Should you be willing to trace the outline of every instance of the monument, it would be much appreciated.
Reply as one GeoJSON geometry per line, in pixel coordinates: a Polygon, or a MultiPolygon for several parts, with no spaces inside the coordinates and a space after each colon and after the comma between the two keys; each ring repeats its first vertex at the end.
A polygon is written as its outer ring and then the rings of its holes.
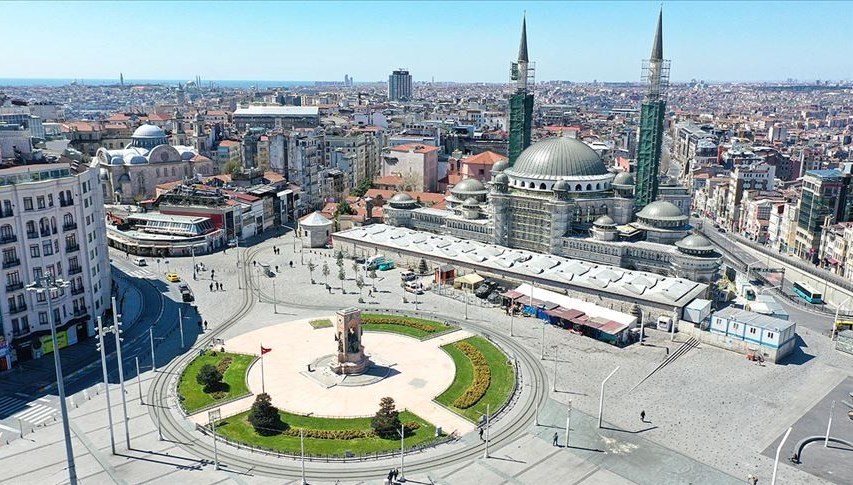
{"type": "Polygon", "coordinates": [[[329,364],[332,371],[340,375],[359,375],[366,371],[371,363],[364,353],[364,347],[361,341],[362,333],[361,310],[356,307],[336,311],[335,338],[338,348],[337,357],[329,364]]]}

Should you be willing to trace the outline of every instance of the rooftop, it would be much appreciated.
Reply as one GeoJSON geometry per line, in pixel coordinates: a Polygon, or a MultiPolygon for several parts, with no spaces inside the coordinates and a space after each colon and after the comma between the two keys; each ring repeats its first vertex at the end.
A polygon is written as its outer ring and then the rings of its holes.
{"type": "Polygon", "coordinates": [[[319,107],[287,106],[265,106],[251,105],[247,108],[237,108],[233,114],[234,117],[247,116],[319,116],[319,107]]]}

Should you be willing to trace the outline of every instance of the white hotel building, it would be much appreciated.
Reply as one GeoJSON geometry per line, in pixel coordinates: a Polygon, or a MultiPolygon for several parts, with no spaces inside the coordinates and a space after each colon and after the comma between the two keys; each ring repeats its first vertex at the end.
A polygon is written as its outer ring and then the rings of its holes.
{"type": "Polygon", "coordinates": [[[60,348],[94,335],[96,317],[109,307],[111,277],[107,244],[103,196],[99,187],[97,167],[78,166],[66,163],[55,163],[11,167],[0,170],[0,245],[3,279],[0,290],[0,370],[8,369],[12,362],[38,358],[52,349],[47,301],[44,293],[28,292],[25,287],[41,276],[51,274],[68,282],[69,286],[54,293],[51,302],[57,327],[57,335],[60,348]]]}

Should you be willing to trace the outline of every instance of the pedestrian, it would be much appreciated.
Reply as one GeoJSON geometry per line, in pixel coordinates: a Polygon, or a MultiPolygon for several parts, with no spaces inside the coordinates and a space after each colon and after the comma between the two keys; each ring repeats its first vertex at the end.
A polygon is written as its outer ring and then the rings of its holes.
{"type": "Polygon", "coordinates": [[[255,260],[253,260],[253,266],[256,266],[257,265],[257,261],[255,260]]]}
{"type": "Polygon", "coordinates": [[[645,417],[646,415],[644,410],[642,410],[640,414],[641,422],[645,422],[645,417]]]}
{"type": "Polygon", "coordinates": [[[279,271],[279,266],[277,265],[276,264],[275,269],[276,273],[280,272],[279,271]]]}
{"type": "Polygon", "coordinates": [[[553,446],[556,447],[558,446],[558,434],[556,431],[553,436],[553,446]]]}
{"type": "Polygon", "coordinates": [[[224,289],[224,283],[220,283],[220,288],[222,291],[226,291],[224,289]]]}
{"type": "Polygon", "coordinates": [[[482,427],[479,430],[479,437],[481,441],[484,441],[483,435],[484,433],[484,431],[482,427]]]}
{"type": "Polygon", "coordinates": [[[211,292],[213,291],[213,287],[214,285],[212,281],[209,286],[211,292]]]}
{"type": "Polygon", "coordinates": [[[208,322],[205,320],[203,324],[204,326],[204,330],[207,330],[208,326],[208,322]]]}
{"type": "Polygon", "coordinates": [[[392,481],[393,475],[393,469],[390,469],[387,476],[387,481],[390,483],[392,481]]]}
{"type": "Polygon", "coordinates": [[[215,274],[215,272],[212,268],[211,270],[211,278],[213,281],[215,274]]]}
{"type": "Polygon", "coordinates": [[[396,468],[395,467],[393,474],[393,480],[396,481],[397,481],[399,473],[399,470],[396,468]]]}

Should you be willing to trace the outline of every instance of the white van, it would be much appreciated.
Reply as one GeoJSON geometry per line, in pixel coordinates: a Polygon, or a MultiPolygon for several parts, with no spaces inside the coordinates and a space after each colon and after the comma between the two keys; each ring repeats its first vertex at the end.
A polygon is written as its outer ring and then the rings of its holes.
{"type": "Polygon", "coordinates": [[[374,255],[366,260],[362,266],[365,271],[368,271],[373,269],[377,269],[380,263],[384,262],[386,260],[384,255],[374,255]]]}
{"type": "Polygon", "coordinates": [[[147,261],[143,258],[135,258],[134,260],[134,264],[141,267],[143,266],[147,266],[147,261]]]}

